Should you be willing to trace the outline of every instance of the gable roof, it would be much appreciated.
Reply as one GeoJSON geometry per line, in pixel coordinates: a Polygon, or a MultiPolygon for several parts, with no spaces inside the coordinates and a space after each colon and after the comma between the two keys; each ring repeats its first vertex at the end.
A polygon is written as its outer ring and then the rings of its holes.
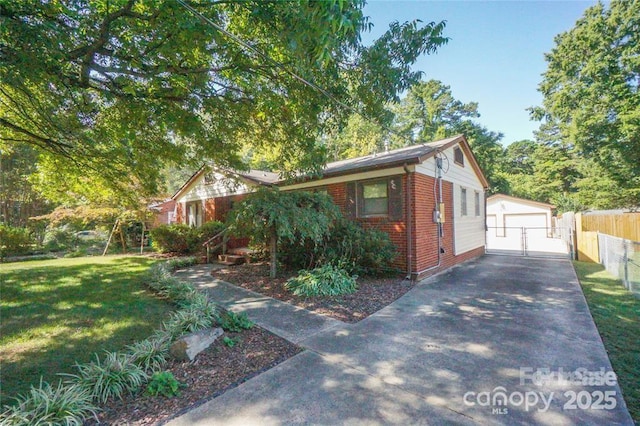
{"type": "Polygon", "coordinates": [[[171,199],[176,200],[198,179],[205,173],[209,171],[215,171],[228,177],[236,177],[240,179],[253,184],[269,186],[277,183],[280,179],[279,174],[272,172],[252,169],[247,171],[228,170],[205,164],[197,171],[172,195],[171,199]]]}
{"type": "MultiPolygon", "coordinates": [[[[489,184],[478,164],[465,137],[461,134],[452,137],[432,142],[405,147],[385,152],[328,163],[323,169],[320,177],[316,176],[303,175],[295,179],[294,182],[311,181],[380,169],[384,169],[406,165],[419,164],[454,145],[459,144],[474,171],[478,177],[484,188],[488,188],[489,184]]],[[[278,173],[259,170],[240,171],[223,169],[210,165],[204,165],[170,198],[177,199],[204,173],[210,169],[229,177],[236,177],[254,184],[269,186],[292,183],[280,177],[278,173]]]]}
{"type": "Polygon", "coordinates": [[[487,202],[492,201],[500,198],[522,203],[538,206],[540,207],[553,209],[557,206],[547,203],[541,202],[525,199],[504,194],[495,194],[487,198],[487,202]]]}
{"type": "MultiPolygon", "coordinates": [[[[337,161],[327,164],[322,172],[322,178],[332,177],[380,169],[421,163],[434,156],[439,152],[447,149],[457,144],[460,144],[477,176],[486,189],[489,185],[485,177],[472,153],[466,138],[461,134],[449,138],[427,143],[410,146],[375,154],[337,161]]],[[[317,180],[317,177],[304,177],[299,180],[317,180]]]]}

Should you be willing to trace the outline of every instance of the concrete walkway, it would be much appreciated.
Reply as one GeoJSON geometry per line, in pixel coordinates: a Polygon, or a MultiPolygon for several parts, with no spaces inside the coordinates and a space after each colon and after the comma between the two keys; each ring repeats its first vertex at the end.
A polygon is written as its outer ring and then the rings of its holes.
{"type": "Polygon", "coordinates": [[[255,323],[275,334],[297,344],[319,333],[327,331],[344,323],[331,318],[313,313],[309,311],[233,285],[214,278],[209,274],[212,269],[223,265],[197,265],[176,272],[176,276],[191,281],[200,289],[206,292],[210,299],[222,306],[237,313],[245,312],[255,323]]]}
{"type": "MultiPolygon", "coordinates": [[[[294,339],[308,350],[172,421],[171,425],[214,424],[246,425],[323,424],[524,424],[558,425],[585,424],[632,424],[617,384],[572,383],[558,379],[556,375],[583,369],[588,372],[611,372],[611,367],[570,263],[564,260],[485,256],[419,284],[399,300],[357,324],[345,324],[335,321],[302,328],[294,339]],[[533,381],[530,373],[546,369],[556,373],[555,379],[533,381]]],[[[204,277],[194,279],[235,310],[248,306],[248,315],[262,325],[295,335],[295,326],[280,323],[268,316],[278,316],[283,307],[261,296],[241,291],[204,277]]],[[[301,311],[301,322],[306,323],[309,314],[301,311]]],[[[294,307],[290,321],[297,321],[294,307]]]]}

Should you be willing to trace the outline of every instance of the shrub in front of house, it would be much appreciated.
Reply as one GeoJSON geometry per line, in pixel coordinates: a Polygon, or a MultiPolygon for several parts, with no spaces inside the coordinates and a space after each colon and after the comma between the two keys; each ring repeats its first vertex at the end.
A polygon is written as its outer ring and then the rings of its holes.
{"type": "Polygon", "coordinates": [[[4,224],[0,224],[0,259],[9,256],[19,255],[29,253],[32,248],[33,240],[28,229],[24,228],[14,227],[4,224]]]}
{"type": "Polygon", "coordinates": [[[310,270],[301,270],[298,276],[291,278],[285,283],[285,287],[294,294],[300,296],[312,297],[317,296],[336,296],[354,293],[357,289],[356,276],[352,276],[345,270],[334,264],[327,264],[310,270]]]}
{"type": "Polygon", "coordinates": [[[290,267],[311,269],[320,265],[331,264],[338,264],[350,273],[362,276],[377,276],[397,272],[392,263],[397,255],[396,248],[390,239],[387,233],[376,229],[365,229],[357,223],[341,217],[335,224],[328,235],[318,244],[308,241],[302,244],[282,244],[281,249],[283,263],[290,267]]]}
{"type": "Polygon", "coordinates": [[[220,232],[224,229],[224,224],[217,221],[210,221],[197,228],[182,224],[161,225],[151,230],[150,233],[153,248],[162,253],[189,254],[200,253],[203,249],[202,244],[220,232]]]}

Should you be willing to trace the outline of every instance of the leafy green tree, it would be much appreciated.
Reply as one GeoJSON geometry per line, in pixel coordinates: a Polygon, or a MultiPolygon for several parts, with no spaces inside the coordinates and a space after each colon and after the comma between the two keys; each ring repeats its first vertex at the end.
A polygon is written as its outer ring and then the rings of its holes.
{"type": "Polygon", "coordinates": [[[555,47],[545,56],[549,66],[538,89],[544,97],[542,107],[532,109],[532,117],[543,121],[539,136],[541,141],[559,143],[575,149],[576,155],[592,160],[609,179],[625,189],[618,201],[618,206],[640,206],[640,67],[637,62],[640,52],[640,1],[613,0],[607,7],[601,2],[588,9],[572,29],[555,37],[555,47]]]}
{"type": "Polygon", "coordinates": [[[51,208],[50,204],[39,195],[27,178],[36,171],[36,165],[38,156],[36,151],[29,146],[17,146],[0,149],[0,223],[18,227],[24,227],[31,216],[41,215],[48,212],[51,208]]]}
{"type": "Polygon", "coordinates": [[[476,102],[464,103],[454,98],[450,87],[437,80],[421,81],[410,88],[405,98],[392,108],[395,113],[394,127],[396,131],[391,136],[394,146],[402,146],[419,143],[424,143],[448,137],[461,133],[465,135],[479,164],[490,183],[493,192],[502,192],[506,190],[506,180],[498,174],[501,161],[504,154],[502,146],[499,142],[504,136],[500,133],[491,131],[472,120],[479,117],[478,106],[476,102]]]}
{"type": "Polygon", "coordinates": [[[576,195],[576,183],[582,176],[579,165],[580,160],[571,149],[558,145],[547,145],[527,140],[516,142],[508,146],[505,151],[505,160],[502,166],[503,175],[508,182],[509,194],[528,199],[555,204],[561,212],[570,210],[581,204],[576,195]]]}
{"type": "Polygon", "coordinates": [[[511,143],[505,148],[504,166],[507,171],[512,174],[532,174],[534,166],[535,152],[538,148],[538,144],[531,140],[522,140],[511,143]]]}
{"type": "Polygon", "coordinates": [[[350,116],[344,129],[336,135],[327,144],[328,156],[332,161],[351,158],[374,153],[381,152],[385,149],[384,143],[388,133],[380,124],[367,120],[359,115],[355,114],[350,116]]]}
{"type": "Polygon", "coordinates": [[[393,108],[395,115],[394,128],[402,135],[401,139],[395,139],[395,145],[403,146],[432,141],[445,138],[459,131],[462,123],[479,116],[477,103],[471,102],[466,104],[454,98],[450,87],[437,80],[421,81],[421,82],[411,87],[402,101],[393,108]]]}
{"type": "Polygon", "coordinates": [[[272,189],[261,189],[251,194],[247,198],[234,206],[227,219],[226,223],[232,235],[251,237],[254,241],[268,245],[271,255],[271,278],[276,277],[277,253],[278,244],[285,242],[302,245],[307,241],[321,242],[328,234],[335,221],[340,215],[340,211],[327,194],[300,191],[292,192],[282,192],[272,189]]]}
{"type": "MultiPolygon", "coordinates": [[[[25,144],[37,147],[46,170],[54,173],[61,192],[85,177],[92,184],[74,188],[70,192],[102,187],[119,192],[155,193],[164,162],[197,167],[207,158],[222,166],[242,166],[239,149],[246,142],[260,151],[277,151],[276,168],[284,172],[318,168],[324,158],[316,137],[343,121],[355,106],[373,117],[384,113],[383,106],[419,79],[420,74],[411,70],[411,65],[421,54],[432,53],[447,40],[442,35],[444,23],[393,23],[385,34],[368,46],[362,44],[359,37],[372,26],[362,12],[364,0],[292,1],[232,1],[80,0],[41,2],[20,0],[0,2],[0,144],[25,144]],[[324,88],[324,93],[308,86],[302,79],[324,88]]],[[[50,178],[43,173],[41,182],[50,178]]]]}

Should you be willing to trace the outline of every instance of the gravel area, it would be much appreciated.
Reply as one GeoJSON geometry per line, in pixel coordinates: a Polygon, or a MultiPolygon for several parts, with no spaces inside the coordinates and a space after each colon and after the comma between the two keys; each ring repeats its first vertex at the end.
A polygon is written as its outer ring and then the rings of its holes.
{"type": "Polygon", "coordinates": [[[403,295],[413,287],[414,283],[401,277],[374,278],[362,277],[357,280],[358,290],[350,295],[330,297],[307,297],[295,296],[283,287],[288,278],[298,274],[294,271],[281,271],[276,279],[269,278],[269,266],[266,262],[231,266],[221,269],[215,269],[211,272],[213,277],[261,294],[292,304],[314,312],[329,316],[340,321],[352,323],[360,321],[391,303],[403,295]]]}
{"type": "Polygon", "coordinates": [[[143,394],[125,396],[123,400],[110,401],[99,415],[99,422],[92,420],[85,424],[92,425],[151,425],[160,424],[219,395],[229,389],[301,352],[301,348],[255,325],[252,329],[237,333],[225,333],[215,341],[213,345],[198,355],[193,362],[185,362],[171,361],[165,369],[172,372],[178,381],[186,385],[181,391],[181,395],[171,398],[147,396],[143,394]],[[225,336],[237,341],[234,347],[229,347],[222,342],[225,336]]]}

